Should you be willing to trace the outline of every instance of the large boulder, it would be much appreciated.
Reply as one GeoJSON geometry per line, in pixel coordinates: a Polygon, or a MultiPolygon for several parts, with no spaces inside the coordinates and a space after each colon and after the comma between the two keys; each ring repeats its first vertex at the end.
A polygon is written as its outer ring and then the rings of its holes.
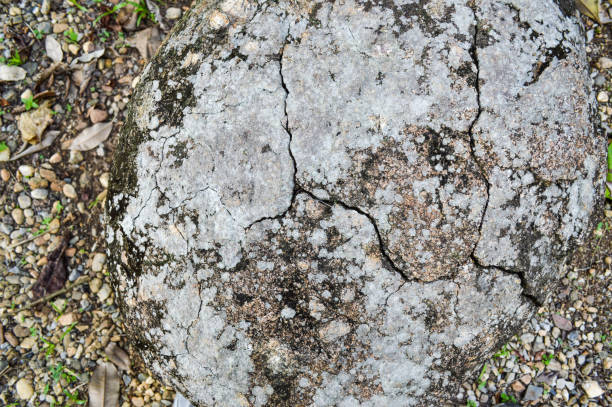
{"type": "Polygon", "coordinates": [[[115,287],[129,333],[152,371],[200,406],[427,406],[451,402],[455,382],[516,331],[545,297],[572,249],[588,231],[602,192],[605,145],[592,126],[593,103],[582,35],[570,0],[503,0],[276,1],[226,0],[200,3],[179,22],[139,80],[116,154],[110,191],[108,240],[115,287]]]}

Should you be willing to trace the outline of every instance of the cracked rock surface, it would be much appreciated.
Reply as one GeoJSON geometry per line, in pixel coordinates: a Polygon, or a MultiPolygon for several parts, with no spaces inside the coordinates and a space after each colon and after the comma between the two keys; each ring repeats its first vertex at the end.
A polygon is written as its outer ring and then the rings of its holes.
{"type": "Polygon", "coordinates": [[[571,251],[588,230],[593,210],[603,196],[604,140],[594,133],[591,116],[594,111],[580,28],[566,0],[419,1],[261,2],[229,0],[202,3],[185,16],[141,76],[115,158],[110,194],[108,239],[115,286],[131,335],[151,369],[199,406],[422,406],[446,402],[457,379],[517,330],[543,299],[571,251]]]}

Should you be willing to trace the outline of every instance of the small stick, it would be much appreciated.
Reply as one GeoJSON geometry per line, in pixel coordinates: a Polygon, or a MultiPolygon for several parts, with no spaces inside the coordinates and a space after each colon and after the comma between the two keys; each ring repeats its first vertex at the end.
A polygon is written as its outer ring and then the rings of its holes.
{"type": "Polygon", "coordinates": [[[9,309],[8,311],[11,313],[17,313],[21,311],[29,309],[41,303],[45,302],[69,291],[76,287],[90,281],[90,277],[86,276],[79,281],[78,280],[74,283],[63,288],[39,299],[32,302],[18,309],[14,310],[9,309]]]}
{"type": "Polygon", "coordinates": [[[13,248],[29,242],[34,240],[48,233],[51,233],[56,231],[60,228],[59,227],[55,227],[57,228],[50,229],[46,231],[46,232],[39,235],[28,238],[8,246],[5,250],[9,250],[13,248]]]}

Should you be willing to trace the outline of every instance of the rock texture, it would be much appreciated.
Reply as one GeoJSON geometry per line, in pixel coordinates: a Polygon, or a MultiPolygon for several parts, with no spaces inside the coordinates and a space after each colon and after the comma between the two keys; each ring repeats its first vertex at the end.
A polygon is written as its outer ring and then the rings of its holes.
{"type": "Polygon", "coordinates": [[[587,231],[600,196],[605,147],[590,123],[593,104],[581,33],[568,0],[491,0],[264,2],[228,0],[201,3],[183,18],[141,76],[122,135],[113,170],[108,207],[108,243],[115,287],[131,334],[151,369],[200,406],[421,406],[451,402],[454,381],[515,332],[555,282],[566,257],[587,231]]]}

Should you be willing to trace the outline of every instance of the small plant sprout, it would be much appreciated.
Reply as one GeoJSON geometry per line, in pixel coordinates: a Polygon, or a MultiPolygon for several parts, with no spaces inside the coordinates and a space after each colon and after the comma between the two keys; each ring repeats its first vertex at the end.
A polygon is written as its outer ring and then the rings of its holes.
{"type": "Polygon", "coordinates": [[[110,38],[110,34],[106,29],[102,29],[102,31],[99,35],[100,41],[104,43],[105,42],[110,38]]]}
{"type": "Polygon", "coordinates": [[[0,144],[0,152],[8,149],[8,147],[5,141],[1,141],[0,144]]]}
{"type": "Polygon", "coordinates": [[[51,356],[54,353],[55,349],[55,344],[42,337],[40,339],[42,340],[45,345],[44,347],[45,349],[45,357],[47,358],[51,356]]]}
{"type": "Polygon", "coordinates": [[[90,209],[90,210],[96,206],[99,202],[99,200],[97,196],[93,201],[88,204],[88,209],[90,209]]]}
{"type": "Polygon", "coordinates": [[[468,400],[466,406],[467,407],[476,407],[478,406],[476,402],[473,400],[468,400]]]}
{"type": "Polygon", "coordinates": [[[78,33],[77,33],[72,29],[74,28],[69,28],[68,30],[64,31],[64,36],[71,42],[76,44],[79,42],[79,38],[78,33]]]}
{"type": "Polygon", "coordinates": [[[39,106],[34,100],[32,95],[29,96],[21,99],[25,107],[26,111],[28,111],[32,109],[33,108],[38,108],[39,106]]]}
{"type": "Polygon", "coordinates": [[[61,308],[56,305],[55,303],[51,303],[51,305],[55,312],[58,314],[56,318],[55,317],[56,322],[63,314],[67,306],[67,303],[65,302],[64,301],[61,308]]]}
{"type": "Polygon", "coordinates": [[[543,354],[542,356],[542,360],[545,366],[548,366],[550,363],[554,358],[554,354],[543,354]]]}
{"type": "Polygon", "coordinates": [[[75,391],[71,393],[69,390],[65,389],[63,389],[63,391],[69,399],[75,403],[80,405],[85,403],[86,401],[87,400],[82,400],[78,398],[79,394],[78,395],[78,390],[73,390],[75,391]]]}
{"type": "Polygon", "coordinates": [[[88,12],[88,9],[83,6],[76,0],[68,0],[69,2],[83,12],[88,12]]]}
{"type": "Polygon", "coordinates": [[[7,63],[8,65],[17,66],[22,65],[24,61],[22,60],[18,50],[15,50],[15,53],[8,59],[7,63]]]}
{"type": "Polygon", "coordinates": [[[513,395],[509,395],[504,392],[503,391],[500,395],[500,401],[504,403],[508,402],[517,403],[517,401],[515,397],[513,395]]]}
{"type": "Polygon", "coordinates": [[[494,358],[507,358],[510,354],[510,352],[507,346],[509,345],[505,344],[502,348],[501,350],[494,354],[494,358]]]}
{"type": "Polygon", "coordinates": [[[64,337],[70,333],[74,327],[75,325],[76,327],[77,322],[73,322],[65,329],[60,338],[60,341],[63,341],[64,337]]]}
{"type": "Polygon", "coordinates": [[[486,384],[486,380],[484,379],[485,375],[488,365],[485,363],[482,368],[478,378],[478,389],[483,390],[486,384]]]}

